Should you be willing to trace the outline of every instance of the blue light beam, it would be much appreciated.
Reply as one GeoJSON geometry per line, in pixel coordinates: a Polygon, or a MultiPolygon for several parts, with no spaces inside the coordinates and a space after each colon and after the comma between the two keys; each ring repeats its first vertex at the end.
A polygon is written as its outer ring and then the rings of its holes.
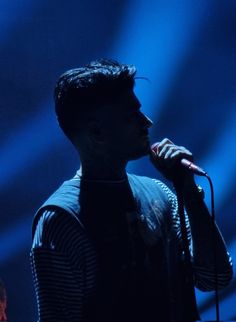
{"type": "MultiPolygon", "coordinates": [[[[224,202],[229,193],[229,189],[233,186],[236,176],[236,166],[235,168],[236,160],[235,140],[236,136],[236,109],[233,108],[229,110],[232,111],[228,118],[223,130],[219,134],[214,144],[209,151],[207,155],[199,164],[203,165],[203,167],[209,174],[212,179],[214,185],[215,197],[215,201],[216,209],[219,209],[224,202]]],[[[209,194],[206,200],[208,205],[210,205],[210,196],[209,194]]],[[[198,180],[205,186],[205,181],[199,178],[198,180]]]]}
{"type": "Polygon", "coordinates": [[[12,183],[14,176],[20,172],[34,165],[33,162],[44,157],[46,152],[54,145],[58,145],[64,137],[59,129],[54,114],[49,112],[49,108],[41,108],[41,111],[25,125],[16,132],[4,142],[4,146],[1,147],[0,166],[1,171],[0,178],[0,189],[4,188],[8,185],[12,183]]]}
{"type": "Polygon", "coordinates": [[[7,40],[11,31],[20,23],[25,23],[28,12],[29,14],[29,18],[33,10],[35,9],[36,5],[40,5],[40,1],[25,0],[17,1],[1,0],[0,7],[0,19],[1,23],[0,34],[0,41],[2,46],[3,42],[7,40]]]}
{"type": "Polygon", "coordinates": [[[7,229],[3,232],[1,233],[0,242],[0,263],[1,265],[11,260],[16,256],[20,254],[20,252],[28,247],[30,248],[31,246],[31,234],[30,236],[32,221],[32,217],[28,216],[26,220],[24,217],[24,221],[14,225],[13,227],[7,229]]]}
{"type": "Polygon", "coordinates": [[[112,56],[122,61],[136,65],[141,76],[147,77],[152,81],[152,86],[141,86],[137,83],[136,91],[145,109],[143,110],[150,116],[154,117],[161,108],[162,103],[165,98],[179,68],[194,40],[200,31],[203,24],[208,19],[206,14],[210,9],[213,2],[203,0],[195,2],[186,0],[182,1],[177,0],[171,1],[159,1],[153,0],[148,2],[143,0],[137,1],[130,1],[117,41],[111,52],[112,56]]]}

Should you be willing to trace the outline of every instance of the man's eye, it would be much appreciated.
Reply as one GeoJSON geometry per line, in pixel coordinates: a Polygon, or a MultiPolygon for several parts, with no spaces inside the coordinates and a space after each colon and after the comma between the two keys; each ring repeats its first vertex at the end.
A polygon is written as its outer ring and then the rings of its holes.
{"type": "Polygon", "coordinates": [[[134,112],[130,114],[126,117],[129,119],[132,119],[136,117],[137,117],[137,112],[134,112]]]}
{"type": "Polygon", "coordinates": [[[135,111],[132,113],[133,118],[134,117],[139,116],[141,113],[141,111],[139,110],[135,111]]]}

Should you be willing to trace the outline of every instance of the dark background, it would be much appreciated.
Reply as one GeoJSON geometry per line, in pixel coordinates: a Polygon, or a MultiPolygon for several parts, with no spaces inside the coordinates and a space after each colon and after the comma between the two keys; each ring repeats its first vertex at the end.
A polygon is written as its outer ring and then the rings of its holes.
{"type": "MultiPolygon", "coordinates": [[[[194,153],[196,162],[207,170],[215,185],[216,216],[232,256],[236,256],[236,218],[235,214],[236,202],[236,152],[235,148],[236,130],[236,1],[186,0],[179,1],[117,0],[69,0],[33,1],[1,0],[0,5],[0,85],[1,92],[0,107],[0,194],[1,206],[0,235],[0,275],[5,284],[8,297],[8,307],[7,312],[9,321],[36,321],[37,311],[29,260],[31,241],[31,223],[33,214],[50,193],[64,180],[73,176],[80,163],[73,148],[58,129],[54,115],[52,94],[55,82],[60,74],[70,68],[79,66],[96,58],[105,57],[136,65],[140,76],[148,77],[151,82],[137,81],[136,91],[142,103],[142,110],[155,121],[150,134],[153,141],[158,141],[167,136],[179,145],[184,145],[194,153]]],[[[221,294],[221,315],[224,320],[236,319],[236,280],[221,294]]],[[[198,292],[198,303],[204,320],[214,320],[213,294],[198,292]]],[[[129,171],[160,178],[147,158],[129,164],[129,171]]],[[[206,199],[209,205],[209,189],[206,180],[197,179],[206,189],[206,199]]]]}

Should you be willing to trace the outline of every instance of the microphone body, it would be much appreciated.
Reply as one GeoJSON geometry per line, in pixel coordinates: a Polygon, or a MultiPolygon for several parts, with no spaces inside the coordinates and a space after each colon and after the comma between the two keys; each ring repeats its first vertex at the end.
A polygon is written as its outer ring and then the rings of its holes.
{"type": "MultiPolygon", "coordinates": [[[[201,176],[207,176],[207,173],[200,167],[196,165],[192,162],[184,158],[183,157],[180,161],[181,165],[191,171],[195,174],[201,176]]],[[[158,148],[159,142],[152,144],[151,147],[152,152],[157,153],[158,153],[158,148]]]]}

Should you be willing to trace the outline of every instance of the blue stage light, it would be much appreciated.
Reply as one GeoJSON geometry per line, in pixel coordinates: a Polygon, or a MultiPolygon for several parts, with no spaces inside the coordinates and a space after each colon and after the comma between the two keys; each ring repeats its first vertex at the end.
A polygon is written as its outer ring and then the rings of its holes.
{"type": "MultiPolygon", "coordinates": [[[[213,181],[215,189],[215,198],[216,208],[219,208],[226,198],[230,191],[235,181],[236,175],[236,151],[235,147],[236,129],[236,109],[232,107],[229,114],[226,122],[221,133],[218,134],[217,139],[212,145],[212,147],[209,147],[209,151],[205,157],[200,163],[203,167],[209,174],[213,181]]],[[[208,204],[210,204],[209,197],[208,199],[208,204]]]]}
{"type": "Polygon", "coordinates": [[[1,265],[5,264],[16,256],[23,250],[24,250],[28,247],[29,251],[30,250],[31,244],[31,231],[32,217],[29,216],[25,217],[24,215],[24,219],[20,222],[16,224],[16,223],[2,232],[0,238],[0,263],[1,265]]]}
{"type": "Polygon", "coordinates": [[[48,109],[42,107],[39,113],[35,115],[33,119],[29,120],[27,124],[23,126],[16,133],[12,134],[1,148],[0,167],[2,170],[0,176],[0,189],[6,188],[6,185],[11,184],[11,178],[20,172],[30,168],[33,164],[34,161],[44,157],[45,153],[54,145],[59,144],[61,139],[64,138],[60,130],[57,125],[56,119],[53,114],[53,112],[50,113],[48,109]]]}
{"type": "Polygon", "coordinates": [[[149,78],[152,84],[151,88],[144,87],[142,82],[140,87],[138,82],[136,87],[136,91],[141,100],[145,112],[151,116],[157,116],[175,76],[195,38],[201,30],[201,26],[206,20],[206,14],[212,5],[212,1],[200,1],[196,2],[188,1],[149,1],[148,6],[145,0],[139,1],[130,1],[115,45],[111,51],[111,56],[127,63],[134,63],[138,68],[139,76],[144,76],[149,78]]]}
{"type": "Polygon", "coordinates": [[[1,0],[0,7],[1,5],[0,12],[0,22],[1,20],[0,37],[1,45],[2,45],[4,41],[8,39],[9,35],[14,28],[18,25],[21,18],[22,18],[22,22],[25,21],[28,13],[30,18],[30,14],[34,9],[35,11],[35,7],[40,5],[40,1],[36,1],[26,0],[17,1],[1,0]]]}

